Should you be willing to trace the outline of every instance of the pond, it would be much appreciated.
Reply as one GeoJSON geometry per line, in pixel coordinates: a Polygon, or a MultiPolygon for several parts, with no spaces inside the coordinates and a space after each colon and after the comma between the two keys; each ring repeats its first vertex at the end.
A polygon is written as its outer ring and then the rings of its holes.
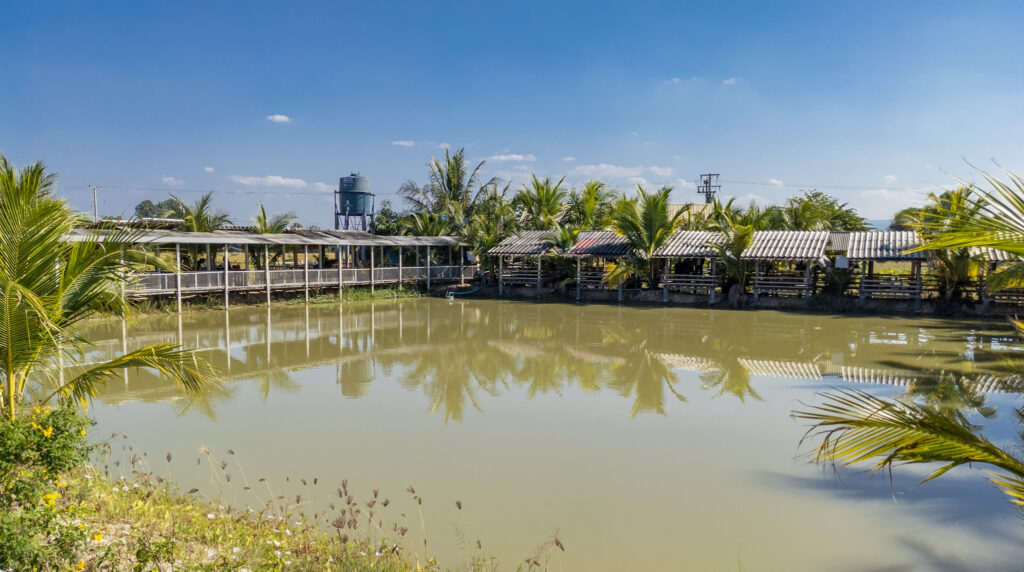
{"type": "MultiPolygon", "coordinates": [[[[702,569],[863,570],[1015,568],[1024,530],[1016,512],[976,469],[963,468],[915,489],[926,470],[903,466],[890,477],[865,471],[835,472],[809,463],[804,427],[789,415],[833,388],[856,388],[881,396],[911,395],[965,411],[1000,445],[1017,445],[1018,378],[1010,376],[1023,347],[1005,323],[869,316],[825,316],[794,313],[467,300],[426,299],[370,305],[253,307],[92,323],[84,334],[98,343],[93,357],[167,340],[197,348],[223,373],[222,387],[205,401],[189,401],[151,374],[133,371],[104,390],[93,407],[95,439],[125,433],[116,443],[146,453],[152,470],[208,497],[239,506],[286,502],[321,521],[333,519],[342,478],[358,502],[368,501],[376,488],[390,506],[376,506],[374,518],[390,536],[395,526],[408,528],[403,544],[438,557],[443,565],[464,568],[473,555],[493,556],[507,570],[539,552],[555,570],[702,569]]],[[[126,461],[111,470],[125,473],[126,461]]]]}

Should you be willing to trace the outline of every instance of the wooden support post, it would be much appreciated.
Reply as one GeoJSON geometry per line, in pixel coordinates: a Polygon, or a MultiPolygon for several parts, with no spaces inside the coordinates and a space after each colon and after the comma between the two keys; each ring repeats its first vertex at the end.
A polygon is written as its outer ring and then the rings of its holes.
{"type": "Polygon", "coordinates": [[[224,248],[224,306],[226,310],[229,306],[229,277],[230,279],[229,271],[230,267],[229,262],[229,245],[225,243],[224,248]]]}
{"type": "Polygon", "coordinates": [[[536,289],[536,295],[538,298],[541,296],[542,268],[542,254],[538,254],[538,262],[536,280],[537,280],[536,289]]]}
{"type": "Polygon", "coordinates": [[[617,291],[617,299],[620,304],[623,300],[623,282],[620,282],[617,291]]]}
{"type": "MultiPolygon", "coordinates": [[[[270,268],[269,245],[265,245],[264,250],[264,273],[266,292],[266,299],[268,307],[268,313],[269,311],[269,306],[271,302],[271,279],[270,268]]],[[[269,336],[269,329],[268,331],[268,338],[269,336]]]]}
{"type": "Polygon", "coordinates": [[[341,257],[341,251],[340,246],[335,249],[337,268],[338,290],[339,302],[341,298],[343,293],[343,269],[341,257]]]}
{"type": "Polygon", "coordinates": [[[370,260],[371,264],[370,271],[371,269],[370,277],[371,293],[375,291],[375,247],[371,246],[370,249],[370,260]]]}
{"type": "Polygon", "coordinates": [[[757,304],[759,300],[759,287],[760,265],[760,261],[755,261],[754,289],[753,303],[757,304]]]}
{"type": "MultiPolygon", "coordinates": [[[[245,272],[249,272],[250,268],[249,252],[248,248],[248,244],[243,245],[244,267],[245,272]]],[[[248,285],[248,276],[245,283],[248,285]]]]}
{"type": "Polygon", "coordinates": [[[710,266],[711,284],[709,288],[709,304],[714,304],[716,300],[717,281],[716,278],[716,260],[712,258],[708,260],[710,266]]]}
{"type": "Polygon", "coordinates": [[[670,263],[670,259],[666,257],[665,262],[665,266],[662,279],[663,285],[663,303],[667,304],[668,300],[668,279],[667,277],[669,273],[670,263]]]}
{"type": "Polygon", "coordinates": [[[867,271],[868,263],[863,261],[861,263],[860,274],[861,278],[858,289],[859,306],[864,306],[866,302],[867,294],[865,286],[865,282],[867,278],[867,271]]]}
{"type": "Polygon", "coordinates": [[[460,245],[459,248],[459,282],[461,286],[465,281],[465,274],[464,270],[465,260],[465,255],[464,246],[460,245]]]}
{"type": "Polygon", "coordinates": [[[403,269],[402,250],[401,246],[398,246],[398,283],[400,288],[403,281],[403,269]]]}
{"type": "Polygon", "coordinates": [[[576,301],[579,302],[581,301],[582,290],[581,277],[581,257],[577,255],[577,276],[576,297],[576,301]]]}
{"type": "Polygon", "coordinates": [[[182,309],[182,271],[181,267],[180,244],[175,243],[175,250],[176,272],[176,290],[177,310],[180,315],[182,309]]]}
{"type": "Polygon", "coordinates": [[[503,255],[498,255],[498,281],[499,297],[503,296],[503,255]]]}
{"type": "Polygon", "coordinates": [[[921,261],[915,261],[913,265],[914,269],[914,278],[916,287],[914,309],[915,313],[920,313],[922,310],[922,282],[921,261]]]}
{"type": "Polygon", "coordinates": [[[308,245],[304,245],[304,287],[305,301],[308,305],[309,299],[309,256],[308,245]]]}
{"type": "Polygon", "coordinates": [[[426,251],[427,255],[426,268],[426,286],[428,293],[431,287],[431,247],[427,244],[426,251]]]}
{"type": "Polygon", "coordinates": [[[210,244],[206,244],[206,253],[207,253],[204,270],[208,271],[213,268],[212,261],[212,248],[210,244]]]}
{"type": "Polygon", "coordinates": [[[811,294],[812,288],[811,275],[812,277],[812,261],[808,261],[805,272],[805,280],[804,297],[803,295],[805,305],[809,304],[809,299],[811,294]]]}

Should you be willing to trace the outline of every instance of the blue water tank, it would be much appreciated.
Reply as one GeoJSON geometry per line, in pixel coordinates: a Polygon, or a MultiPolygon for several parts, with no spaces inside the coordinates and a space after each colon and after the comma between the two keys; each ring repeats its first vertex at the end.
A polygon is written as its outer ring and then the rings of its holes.
{"type": "Polygon", "coordinates": [[[373,215],[373,195],[370,191],[369,178],[354,173],[349,176],[339,178],[339,215],[373,215]]]}

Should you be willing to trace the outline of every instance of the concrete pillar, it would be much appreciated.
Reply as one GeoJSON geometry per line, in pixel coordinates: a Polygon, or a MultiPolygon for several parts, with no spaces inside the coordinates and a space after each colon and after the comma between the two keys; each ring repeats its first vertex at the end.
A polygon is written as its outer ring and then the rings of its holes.
{"type": "Polygon", "coordinates": [[[503,255],[498,255],[498,281],[499,297],[503,296],[503,255]]]}
{"type": "Polygon", "coordinates": [[[716,300],[716,291],[717,287],[716,274],[716,259],[709,259],[710,270],[711,280],[711,285],[709,288],[709,304],[714,304],[716,300]]]}
{"type": "Polygon", "coordinates": [[[428,245],[426,248],[427,255],[426,266],[426,287],[429,293],[431,286],[431,247],[428,245]]]}
{"type": "Polygon", "coordinates": [[[182,271],[181,267],[180,244],[175,244],[176,277],[176,290],[177,310],[180,315],[182,309],[182,271]]]}
{"type": "Polygon", "coordinates": [[[667,277],[669,273],[670,263],[670,259],[666,257],[663,278],[663,303],[668,303],[668,279],[667,277]]]}
{"type": "Polygon", "coordinates": [[[866,302],[867,294],[865,287],[865,281],[867,277],[867,271],[868,263],[863,261],[861,263],[860,274],[861,278],[858,290],[859,305],[864,306],[866,302]]]}
{"type": "Polygon", "coordinates": [[[375,247],[371,246],[370,249],[370,260],[371,264],[370,269],[371,270],[370,277],[371,293],[375,291],[375,247]]]}
{"type": "Polygon", "coordinates": [[[401,246],[398,246],[398,283],[400,288],[403,281],[403,269],[402,250],[401,246]]]}
{"type": "Polygon", "coordinates": [[[536,280],[537,280],[536,289],[536,294],[538,298],[541,296],[541,292],[542,270],[542,262],[543,260],[542,255],[538,255],[538,262],[536,280]]]}
{"type": "MultiPolygon", "coordinates": [[[[266,299],[268,307],[268,313],[269,311],[269,306],[271,302],[271,279],[270,268],[269,245],[264,245],[264,272],[266,292],[266,299]]],[[[268,337],[269,335],[269,329],[268,331],[268,337]]]]}
{"type": "Polygon", "coordinates": [[[229,262],[229,245],[225,243],[224,248],[224,306],[226,310],[229,306],[229,277],[230,279],[229,271],[230,267],[229,262]]]}
{"type": "Polygon", "coordinates": [[[336,247],[335,250],[337,267],[338,289],[339,301],[343,293],[343,271],[341,255],[341,251],[340,247],[336,247]]]}
{"type": "Polygon", "coordinates": [[[465,280],[464,265],[465,267],[465,253],[464,248],[461,244],[459,247],[459,283],[463,284],[465,280]]]}
{"type": "Polygon", "coordinates": [[[755,261],[754,289],[753,296],[753,303],[757,304],[759,300],[759,288],[758,284],[760,275],[760,261],[755,261]]]}
{"type": "Polygon", "coordinates": [[[914,311],[918,313],[922,312],[922,281],[921,262],[918,261],[913,263],[914,273],[914,277],[916,289],[914,307],[914,311]]]}
{"type": "Polygon", "coordinates": [[[582,288],[581,281],[581,257],[577,256],[577,275],[576,298],[577,302],[581,301],[582,288]]]}
{"type": "Polygon", "coordinates": [[[308,305],[309,299],[309,256],[308,245],[304,245],[304,287],[305,301],[308,305]]]}

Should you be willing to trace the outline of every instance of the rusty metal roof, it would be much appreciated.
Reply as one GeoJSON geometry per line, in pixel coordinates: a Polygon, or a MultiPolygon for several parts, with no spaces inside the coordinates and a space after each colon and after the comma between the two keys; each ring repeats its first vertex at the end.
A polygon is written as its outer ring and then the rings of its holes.
{"type": "Polygon", "coordinates": [[[722,233],[707,231],[690,231],[684,230],[675,232],[671,238],[660,248],[653,253],[653,257],[668,258],[682,258],[713,257],[717,255],[715,249],[708,244],[712,243],[721,244],[724,240],[722,233]]]}
{"type": "Polygon", "coordinates": [[[922,242],[915,231],[910,230],[904,231],[886,231],[874,232],[866,231],[850,233],[848,252],[847,256],[851,260],[874,260],[878,261],[891,260],[924,260],[928,255],[924,252],[907,253],[906,250],[919,246],[922,242]]]}
{"type": "Polygon", "coordinates": [[[630,249],[627,239],[613,231],[581,231],[575,244],[567,254],[572,256],[617,257],[628,255],[630,249]]]}
{"type": "Polygon", "coordinates": [[[813,260],[820,259],[824,254],[829,238],[829,231],[754,231],[751,244],[741,256],[746,259],[769,260],[813,260]]]}
{"type": "Polygon", "coordinates": [[[510,236],[494,247],[489,250],[487,254],[498,255],[537,255],[546,253],[554,248],[547,240],[554,237],[554,231],[530,230],[525,230],[510,236]]]}

